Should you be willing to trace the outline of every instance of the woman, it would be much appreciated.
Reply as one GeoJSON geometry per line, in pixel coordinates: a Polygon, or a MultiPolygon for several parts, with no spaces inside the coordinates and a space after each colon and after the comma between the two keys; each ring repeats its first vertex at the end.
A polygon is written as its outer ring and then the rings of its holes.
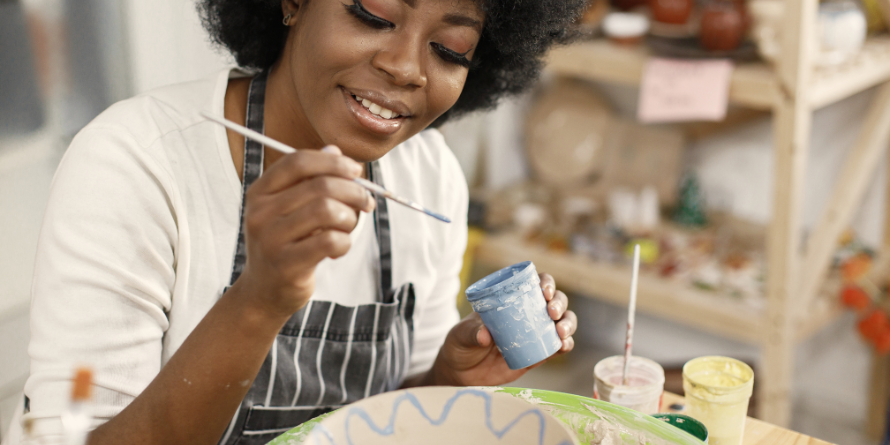
{"type": "MultiPolygon", "coordinates": [[[[510,371],[476,314],[458,322],[454,304],[466,235],[467,189],[461,171],[438,132],[426,128],[462,113],[493,106],[501,95],[522,91],[534,81],[543,51],[560,38],[584,1],[371,0],[203,0],[201,9],[213,39],[230,49],[240,66],[260,72],[252,76],[229,70],[206,80],[164,88],[114,105],[77,135],[56,174],[38,249],[32,304],[32,374],[25,388],[25,421],[37,439],[58,440],[73,364],[86,363],[95,369],[94,398],[97,423],[89,444],[246,444],[263,443],[309,418],[372,394],[417,385],[495,385],[513,381],[527,370],[510,371]],[[200,118],[201,110],[222,115],[302,150],[285,157],[200,118]],[[453,219],[450,225],[370,195],[350,179],[364,176],[453,219]]],[[[542,286],[565,351],[571,351],[577,320],[550,276],[542,275],[542,286]]]]}

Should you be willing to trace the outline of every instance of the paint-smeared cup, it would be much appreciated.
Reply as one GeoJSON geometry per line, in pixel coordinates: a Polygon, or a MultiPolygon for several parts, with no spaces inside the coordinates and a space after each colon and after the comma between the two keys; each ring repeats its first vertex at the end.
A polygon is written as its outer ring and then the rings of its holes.
{"type": "Polygon", "coordinates": [[[478,281],[469,287],[466,292],[468,300],[492,335],[495,343],[511,369],[521,369],[535,364],[551,356],[561,348],[562,342],[556,330],[555,323],[549,316],[537,272],[533,263],[526,261],[502,269],[478,281]]]}
{"type": "Polygon", "coordinates": [[[717,356],[707,356],[689,360],[683,367],[682,375],[687,408],[686,413],[700,421],[708,428],[711,445],[739,445],[743,443],[749,400],[752,394],[754,374],[752,368],[745,363],[733,358],[717,356]]]}
{"type": "Polygon", "coordinates": [[[594,366],[594,398],[612,403],[639,411],[645,414],[657,413],[660,408],[665,378],[664,370],[659,364],[651,360],[637,356],[631,356],[628,371],[628,382],[624,384],[623,377],[625,357],[621,356],[612,356],[601,360],[594,366]]]}

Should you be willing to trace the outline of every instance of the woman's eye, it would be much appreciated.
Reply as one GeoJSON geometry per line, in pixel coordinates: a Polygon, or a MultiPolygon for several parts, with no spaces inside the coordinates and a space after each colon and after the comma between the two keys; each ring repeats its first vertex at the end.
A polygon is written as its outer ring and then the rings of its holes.
{"type": "MultiPolygon", "coordinates": [[[[343,4],[350,14],[369,26],[379,29],[391,29],[395,28],[395,24],[373,14],[365,8],[360,0],[353,0],[352,4],[343,4]]],[[[470,68],[471,62],[466,56],[468,52],[461,54],[456,52],[439,43],[430,43],[438,55],[447,62],[453,63],[470,68]]]]}
{"type": "Polygon", "coordinates": [[[353,0],[352,4],[344,5],[349,12],[355,17],[369,26],[379,29],[391,29],[395,27],[394,24],[386,20],[371,13],[362,5],[361,0],[353,0]]]}
{"type": "Polygon", "coordinates": [[[453,63],[469,68],[471,64],[471,62],[466,56],[469,52],[461,54],[454,51],[441,44],[437,43],[432,43],[432,45],[435,50],[445,61],[453,63]]]}

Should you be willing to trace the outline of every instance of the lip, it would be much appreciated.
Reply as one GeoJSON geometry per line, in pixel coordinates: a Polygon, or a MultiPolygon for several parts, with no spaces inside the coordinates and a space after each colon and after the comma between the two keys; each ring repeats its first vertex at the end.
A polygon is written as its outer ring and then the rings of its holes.
{"type": "Polygon", "coordinates": [[[381,135],[391,135],[398,131],[410,114],[406,115],[401,112],[408,109],[403,104],[387,100],[380,100],[373,97],[365,96],[361,90],[348,90],[341,87],[347,107],[359,123],[368,130],[381,135]],[[396,112],[402,116],[398,118],[385,119],[372,113],[353,98],[354,95],[365,98],[396,112]]]}
{"type": "Polygon", "coordinates": [[[348,88],[342,88],[348,93],[352,95],[367,99],[375,103],[384,108],[390,109],[403,117],[409,117],[413,115],[413,113],[409,107],[404,103],[400,101],[390,99],[383,94],[377,91],[348,88]]]}

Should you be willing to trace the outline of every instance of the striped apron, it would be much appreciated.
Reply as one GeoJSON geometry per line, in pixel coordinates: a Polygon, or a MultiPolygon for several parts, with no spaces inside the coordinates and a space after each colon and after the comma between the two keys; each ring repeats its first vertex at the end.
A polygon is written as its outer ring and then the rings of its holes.
{"type": "MultiPolygon", "coordinates": [[[[353,307],[312,298],[305,307],[291,317],[278,334],[256,378],[219,443],[225,445],[264,444],[284,432],[310,419],[360,399],[399,388],[407,372],[413,341],[414,290],[410,282],[393,289],[390,233],[386,201],[378,196],[374,214],[375,230],[380,253],[380,285],[377,302],[353,307]]],[[[251,80],[247,112],[247,127],[263,134],[263,121],[266,72],[251,80]]],[[[262,173],[263,145],[246,139],[242,195],[262,173]]],[[[243,196],[241,222],[230,284],[235,282],[243,270],[246,258],[244,233],[243,196]]],[[[375,162],[368,164],[369,179],[382,185],[379,165],[375,162]]]]}

